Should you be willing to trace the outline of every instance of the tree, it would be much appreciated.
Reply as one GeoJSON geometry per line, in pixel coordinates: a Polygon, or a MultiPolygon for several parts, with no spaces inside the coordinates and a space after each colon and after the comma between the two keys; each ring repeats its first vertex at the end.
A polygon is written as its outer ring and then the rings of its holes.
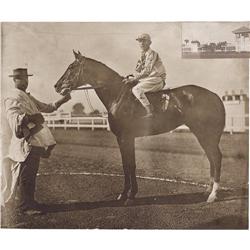
{"type": "Polygon", "coordinates": [[[200,46],[200,42],[198,40],[194,40],[190,42],[192,43],[196,43],[198,47],[200,46]]]}
{"type": "Polygon", "coordinates": [[[225,42],[218,42],[216,45],[216,49],[218,50],[222,50],[220,51],[225,50],[225,48],[227,45],[227,41],[223,41],[225,42]]]}
{"type": "Polygon", "coordinates": [[[72,113],[71,111],[72,115],[82,116],[85,115],[85,110],[84,112],[85,108],[84,105],[81,103],[78,103],[74,104],[72,108],[72,113]]]}
{"type": "Polygon", "coordinates": [[[100,116],[101,114],[101,112],[97,109],[94,110],[88,114],[91,116],[100,116]]]}
{"type": "Polygon", "coordinates": [[[216,48],[216,43],[211,43],[210,42],[209,47],[210,52],[214,52],[216,48]]]}

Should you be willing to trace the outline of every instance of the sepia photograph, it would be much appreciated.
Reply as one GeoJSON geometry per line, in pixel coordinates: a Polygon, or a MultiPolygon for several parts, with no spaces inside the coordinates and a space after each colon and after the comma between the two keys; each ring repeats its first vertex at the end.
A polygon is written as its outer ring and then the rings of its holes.
{"type": "Polygon", "coordinates": [[[249,226],[248,204],[249,126],[250,22],[175,22],[1,22],[1,228],[31,229],[187,229],[234,229],[247,230],[249,226]]]}

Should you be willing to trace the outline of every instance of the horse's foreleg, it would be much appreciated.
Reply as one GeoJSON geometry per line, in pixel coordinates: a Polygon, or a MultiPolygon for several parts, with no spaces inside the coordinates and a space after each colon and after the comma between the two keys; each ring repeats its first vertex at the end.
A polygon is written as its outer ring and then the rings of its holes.
{"type": "MultiPolygon", "coordinates": [[[[123,192],[119,195],[118,199],[120,200],[124,200],[129,199],[127,200],[132,200],[136,197],[135,196],[138,191],[138,189],[135,172],[136,167],[135,158],[135,149],[134,144],[135,142],[133,137],[120,137],[122,138],[117,138],[120,149],[121,154],[124,173],[125,179],[123,192]]],[[[128,201],[127,201],[126,203],[132,203],[128,201]]]]}
{"type": "Polygon", "coordinates": [[[117,141],[119,146],[122,160],[122,163],[124,175],[124,187],[122,193],[121,192],[117,198],[117,200],[125,200],[127,199],[127,195],[130,188],[130,178],[129,167],[127,161],[125,150],[125,142],[123,138],[119,137],[117,137],[117,141]]]}

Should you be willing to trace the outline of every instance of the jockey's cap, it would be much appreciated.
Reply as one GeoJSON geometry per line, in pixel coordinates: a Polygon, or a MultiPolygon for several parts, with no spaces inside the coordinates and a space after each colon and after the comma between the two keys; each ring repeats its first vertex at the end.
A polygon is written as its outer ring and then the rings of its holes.
{"type": "Polygon", "coordinates": [[[151,43],[151,38],[149,34],[144,33],[140,35],[136,38],[137,41],[146,40],[150,41],[151,43]]]}

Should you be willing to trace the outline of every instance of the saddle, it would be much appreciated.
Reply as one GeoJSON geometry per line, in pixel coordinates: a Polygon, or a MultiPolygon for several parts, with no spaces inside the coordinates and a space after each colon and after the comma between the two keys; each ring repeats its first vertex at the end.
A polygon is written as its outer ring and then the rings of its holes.
{"type": "MultiPolygon", "coordinates": [[[[122,115],[131,116],[135,116],[139,117],[144,115],[145,111],[140,102],[133,94],[132,91],[132,87],[136,84],[127,84],[126,86],[125,84],[119,95],[113,104],[110,110],[113,116],[122,115]]],[[[157,92],[151,92],[145,93],[150,103],[153,107],[154,109],[154,113],[163,113],[167,111],[169,104],[170,99],[171,97],[174,101],[174,106],[181,114],[182,106],[182,105],[178,99],[171,91],[171,89],[167,88],[169,89],[163,89],[157,92]]]]}

